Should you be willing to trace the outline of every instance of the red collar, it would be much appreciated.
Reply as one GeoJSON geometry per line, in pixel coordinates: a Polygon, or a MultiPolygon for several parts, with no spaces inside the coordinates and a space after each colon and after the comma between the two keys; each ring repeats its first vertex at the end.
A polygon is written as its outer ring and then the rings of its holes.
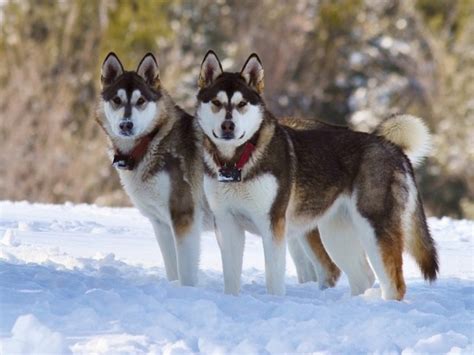
{"type": "Polygon", "coordinates": [[[240,170],[243,168],[243,167],[248,161],[249,160],[252,153],[255,149],[255,145],[251,142],[246,142],[244,149],[244,150],[241,155],[238,162],[236,163],[235,167],[240,170]]]}
{"type": "MultiPolygon", "coordinates": [[[[254,145],[253,143],[249,141],[245,143],[244,149],[237,163],[233,166],[239,170],[241,170],[244,166],[249,160],[252,153],[255,149],[255,143],[254,145]]],[[[227,164],[222,165],[216,154],[215,156],[215,160],[219,168],[226,167],[227,167],[227,164]]]]}
{"type": "Polygon", "coordinates": [[[112,165],[119,169],[129,170],[133,170],[140,162],[143,158],[147,151],[150,143],[159,131],[160,126],[157,126],[152,132],[141,138],[139,140],[132,150],[127,154],[123,154],[119,149],[115,149],[114,159],[112,165]]]}

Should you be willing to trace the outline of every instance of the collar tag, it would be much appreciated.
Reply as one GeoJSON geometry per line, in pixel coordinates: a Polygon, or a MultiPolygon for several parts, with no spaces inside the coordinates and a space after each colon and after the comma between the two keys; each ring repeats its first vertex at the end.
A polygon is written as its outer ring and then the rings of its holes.
{"type": "Polygon", "coordinates": [[[213,158],[217,161],[218,166],[220,166],[217,177],[219,182],[240,182],[242,178],[241,173],[242,169],[249,159],[252,153],[256,146],[251,142],[247,142],[245,145],[244,150],[238,162],[232,167],[227,167],[226,165],[222,166],[221,165],[217,157],[213,158]]]}
{"type": "Polygon", "coordinates": [[[130,158],[127,159],[126,157],[119,155],[115,155],[114,158],[112,165],[116,168],[118,169],[125,170],[132,170],[133,168],[133,163],[130,158]]]}
{"type": "Polygon", "coordinates": [[[241,180],[241,170],[236,167],[224,167],[220,168],[218,173],[218,177],[217,177],[219,182],[240,182],[241,180]]]}

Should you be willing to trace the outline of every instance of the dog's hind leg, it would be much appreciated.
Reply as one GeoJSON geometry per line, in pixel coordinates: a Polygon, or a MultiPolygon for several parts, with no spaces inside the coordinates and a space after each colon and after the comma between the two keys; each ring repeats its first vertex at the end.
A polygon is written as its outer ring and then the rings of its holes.
{"type": "Polygon", "coordinates": [[[379,282],[383,300],[394,299],[399,300],[403,299],[406,289],[402,266],[403,262],[402,258],[404,234],[403,225],[405,216],[411,216],[416,206],[416,193],[410,187],[405,173],[398,171],[391,171],[380,174],[375,178],[364,170],[359,179],[359,187],[352,197],[351,214],[357,233],[379,282]]]}
{"type": "Polygon", "coordinates": [[[310,260],[317,275],[320,289],[336,286],[335,285],[340,275],[340,270],[331,259],[323,245],[321,239],[320,234],[317,228],[307,232],[307,233],[299,239],[307,258],[310,260]]]}
{"type": "Polygon", "coordinates": [[[370,263],[376,275],[380,285],[383,299],[387,300],[392,299],[401,300],[405,293],[406,288],[403,276],[402,263],[402,255],[403,247],[401,230],[393,230],[387,226],[382,233],[377,234],[375,230],[369,222],[369,221],[360,215],[355,214],[354,219],[357,233],[367,254],[370,263]]]}
{"type": "Polygon", "coordinates": [[[325,216],[318,223],[319,230],[323,244],[329,255],[338,267],[347,275],[351,289],[351,295],[357,295],[362,294],[369,288],[371,288],[375,280],[373,272],[368,263],[365,252],[357,235],[352,222],[348,211],[345,206],[340,206],[337,210],[325,216]]]}
{"type": "Polygon", "coordinates": [[[288,245],[289,251],[296,268],[299,283],[303,283],[313,281],[315,282],[318,281],[316,272],[315,268],[309,258],[306,254],[300,242],[299,237],[295,236],[289,236],[288,239],[288,245]]]}
{"type": "Polygon", "coordinates": [[[175,243],[173,233],[171,229],[168,225],[157,220],[151,220],[152,225],[155,233],[155,236],[158,242],[164,262],[167,279],[170,281],[178,280],[178,273],[176,255],[175,243]]]}

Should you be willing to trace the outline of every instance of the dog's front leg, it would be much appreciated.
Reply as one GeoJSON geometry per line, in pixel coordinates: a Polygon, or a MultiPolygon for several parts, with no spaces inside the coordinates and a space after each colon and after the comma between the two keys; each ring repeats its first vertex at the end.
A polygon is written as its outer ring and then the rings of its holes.
{"type": "Polygon", "coordinates": [[[272,234],[262,235],[265,261],[265,271],[267,291],[270,294],[283,296],[285,293],[285,279],[286,257],[286,244],[285,240],[278,240],[272,234]]]}
{"type": "Polygon", "coordinates": [[[286,260],[286,237],[285,239],[286,230],[285,219],[282,217],[269,224],[269,228],[262,232],[262,236],[265,261],[265,271],[267,291],[269,294],[280,295],[285,295],[285,282],[286,260]]]}
{"type": "Polygon", "coordinates": [[[170,227],[166,224],[157,220],[151,220],[151,221],[155,234],[155,236],[158,242],[164,262],[167,279],[170,281],[178,280],[178,273],[176,257],[175,243],[173,233],[170,227]]]}
{"type": "Polygon", "coordinates": [[[219,215],[216,215],[215,219],[217,240],[221,251],[224,279],[224,292],[227,294],[238,295],[240,290],[243,255],[245,240],[245,230],[240,226],[232,215],[228,213],[223,213],[219,215]]]}
{"type": "Polygon", "coordinates": [[[200,253],[200,235],[202,218],[198,215],[183,214],[173,219],[176,252],[177,258],[177,266],[180,284],[184,286],[196,286],[198,279],[198,273],[200,253]]]}

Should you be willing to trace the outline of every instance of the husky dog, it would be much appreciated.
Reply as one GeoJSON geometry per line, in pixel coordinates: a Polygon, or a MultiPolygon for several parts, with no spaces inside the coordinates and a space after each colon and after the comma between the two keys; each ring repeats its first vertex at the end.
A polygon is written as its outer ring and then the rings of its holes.
{"type": "Polygon", "coordinates": [[[136,71],[125,71],[118,57],[113,53],[109,53],[103,63],[101,75],[102,89],[97,119],[109,138],[112,148],[113,163],[119,174],[122,185],[134,204],[151,222],[162,253],[168,280],[179,280],[182,285],[196,285],[200,250],[199,239],[203,214],[203,178],[201,134],[193,118],[178,107],[161,85],[157,63],[153,55],[149,53],[140,62],[136,71]]]}
{"type": "MultiPolygon", "coordinates": [[[[302,240],[299,238],[287,238],[289,251],[295,265],[299,282],[303,283],[311,281],[316,282],[317,280],[320,289],[336,286],[335,285],[340,276],[340,269],[336,266],[327,253],[322,243],[318,228],[316,228],[306,233],[302,240]]],[[[308,120],[290,117],[279,118],[279,123],[284,126],[299,130],[319,129],[323,128],[330,129],[348,129],[347,127],[331,124],[317,120],[308,120]]]]}
{"type": "MultiPolygon", "coordinates": [[[[152,54],[145,55],[135,72],[125,71],[118,57],[113,53],[109,53],[103,63],[101,76],[102,90],[98,111],[97,120],[108,136],[112,146],[111,153],[122,183],[133,203],[151,222],[162,253],[168,280],[179,280],[182,285],[195,285],[197,281],[197,273],[199,258],[199,234],[202,228],[209,231],[214,228],[213,218],[207,206],[203,192],[202,134],[194,119],[176,105],[161,85],[157,62],[152,54]]],[[[334,286],[340,272],[326,253],[316,230],[307,234],[308,242],[312,248],[307,255],[299,255],[295,261],[300,282],[317,281],[319,275],[320,288],[334,286]],[[319,266],[315,271],[313,263],[319,266]]]]}
{"type": "Polygon", "coordinates": [[[215,52],[209,51],[203,61],[201,67],[196,115],[204,134],[204,158],[205,164],[204,189],[209,205],[215,216],[216,230],[221,248],[226,293],[239,293],[244,231],[238,220],[245,220],[249,226],[258,230],[263,240],[267,289],[270,294],[284,295],[285,253],[287,235],[290,241],[296,238],[302,248],[309,249],[306,234],[318,226],[324,246],[332,259],[348,275],[352,295],[360,294],[373,285],[375,274],[380,284],[383,299],[401,300],[406,292],[402,269],[402,252],[405,247],[415,258],[426,280],[435,281],[438,271],[438,260],[435,244],[429,232],[421,200],[416,185],[413,169],[428,151],[430,136],[423,122],[419,118],[403,115],[390,117],[372,134],[321,126],[307,129],[296,129],[280,125],[266,107],[262,98],[264,78],[262,65],[256,53],[250,56],[239,73],[224,72],[215,52]]]}

